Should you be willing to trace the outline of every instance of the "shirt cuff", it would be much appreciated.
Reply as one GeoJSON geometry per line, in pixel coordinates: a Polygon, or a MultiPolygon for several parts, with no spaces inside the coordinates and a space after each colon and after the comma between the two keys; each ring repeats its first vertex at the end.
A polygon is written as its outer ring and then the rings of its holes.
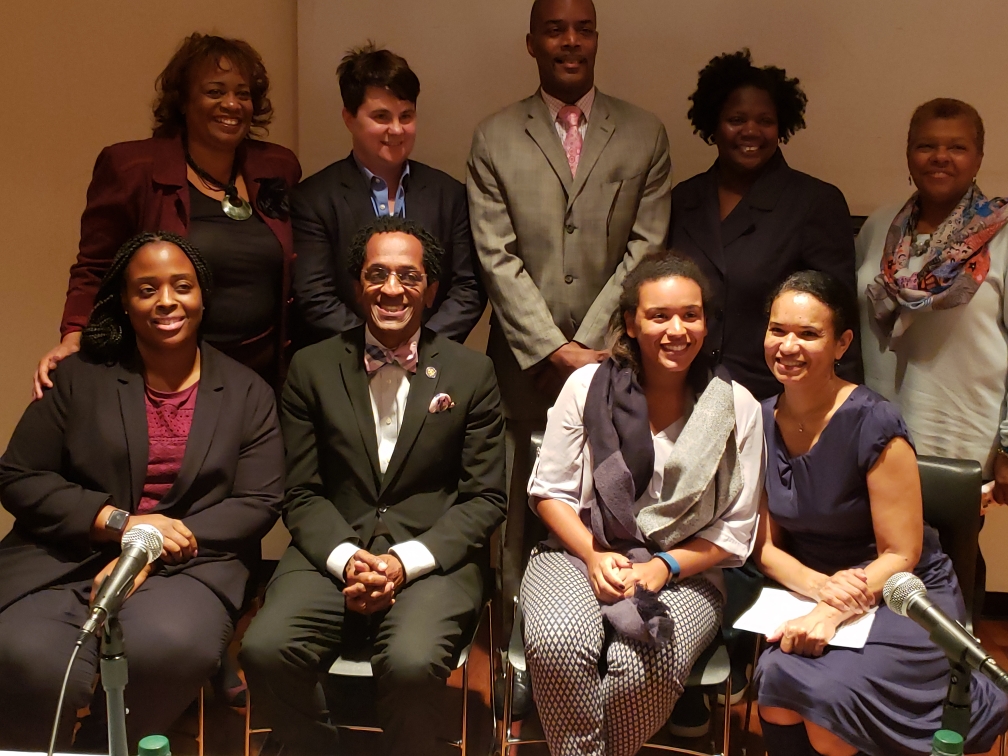
{"type": "Polygon", "coordinates": [[[438,566],[434,557],[424,544],[415,540],[400,543],[390,547],[388,551],[399,559],[403,566],[405,574],[406,582],[416,579],[434,570],[438,566]]]}
{"type": "Polygon", "coordinates": [[[343,542],[336,547],[330,554],[326,562],[326,567],[329,572],[341,582],[345,580],[345,569],[346,565],[360,547],[351,542],[343,542]]]}

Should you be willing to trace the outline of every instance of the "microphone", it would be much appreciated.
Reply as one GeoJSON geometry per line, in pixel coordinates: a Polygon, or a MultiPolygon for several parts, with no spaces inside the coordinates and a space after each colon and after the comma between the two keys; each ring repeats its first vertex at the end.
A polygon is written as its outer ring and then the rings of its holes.
{"type": "Polygon", "coordinates": [[[920,579],[911,573],[902,572],[892,575],[883,586],[883,596],[887,605],[893,612],[912,619],[929,632],[930,637],[946,654],[952,662],[977,671],[989,678],[1002,690],[1008,692],[1008,675],[999,667],[980,643],[957,622],[948,616],[927,597],[926,587],[920,579]]]}
{"type": "Polygon", "coordinates": [[[136,578],[144,568],[160,556],[163,548],[163,537],[160,531],[152,525],[138,524],[125,533],[122,538],[122,552],[115,567],[99,588],[93,601],[89,618],[83,625],[79,635],[81,641],[89,635],[98,634],[108,617],[115,615],[131,589],[136,578]]]}

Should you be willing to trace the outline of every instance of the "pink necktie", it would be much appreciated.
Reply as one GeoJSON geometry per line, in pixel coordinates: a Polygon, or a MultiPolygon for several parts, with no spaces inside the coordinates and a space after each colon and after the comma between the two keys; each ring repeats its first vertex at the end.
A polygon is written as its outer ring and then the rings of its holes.
{"type": "Polygon", "coordinates": [[[583,142],[579,128],[582,112],[580,108],[575,105],[566,105],[559,110],[557,118],[565,130],[564,148],[572,176],[575,177],[583,142]]]}

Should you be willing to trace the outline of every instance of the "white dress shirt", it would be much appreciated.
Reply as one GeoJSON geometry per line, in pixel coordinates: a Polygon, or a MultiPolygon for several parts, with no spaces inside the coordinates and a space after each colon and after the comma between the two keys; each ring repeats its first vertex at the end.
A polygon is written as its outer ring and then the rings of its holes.
{"type": "MultiPolygon", "coordinates": [[[[566,136],[566,126],[557,120],[560,110],[567,104],[541,90],[540,94],[550,113],[555,128],[560,138],[562,144],[565,144],[566,136]]],[[[586,134],[588,121],[594,100],[596,91],[593,86],[588,93],[574,103],[582,112],[578,128],[582,141],[586,134]]]]}
{"type": "MultiPolygon", "coordinates": [[[[378,445],[378,457],[380,470],[384,474],[394,451],[403,420],[410,388],[410,373],[396,363],[389,363],[381,367],[369,377],[369,391],[378,445]]],[[[390,546],[389,551],[399,559],[405,571],[406,581],[411,581],[435,569],[436,561],[427,547],[414,539],[390,546]]],[[[343,542],[333,550],[327,560],[327,568],[332,575],[343,581],[346,564],[360,547],[351,542],[343,542]]],[[[365,333],[366,343],[382,346],[367,327],[365,333]]],[[[387,533],[383,523],[379,523],[376,535],[387,533]]],[[[414,343],[418,342],[420,333],[419,328],[410,340],[414,343]]]]}
{"type": "MultiPolygon", "coordinates": [[[[554,406],[549,412],[546,433],[528,485],[530,504],[534,509],[540,499],[553,499],[566,503],[577,512],[595,505],[591,453],[584,427],[583,410],[589,386],[599,364],[590,364],[576,370],[566,382],[554,406]]],[[[729,552],[730,558],[703,574],[724,594],[725,590],[720,567],[741,566],[752,551],[760,498],[764,487],[765,457],[761,405],[741,384],[732,382],[736,417],[735,431],[743,480],[743,489],[720,518],[695,534],[729,552]]],[[[691,404],[682,418],[656,434],[652,433],[655,451],[654,472],[648,488],[635,503],[635,512],[658,502],[661,492],[665,465],[692,409],[691,404]]],[[[553,545],[563,548],[551,534],[553,545]]]]}

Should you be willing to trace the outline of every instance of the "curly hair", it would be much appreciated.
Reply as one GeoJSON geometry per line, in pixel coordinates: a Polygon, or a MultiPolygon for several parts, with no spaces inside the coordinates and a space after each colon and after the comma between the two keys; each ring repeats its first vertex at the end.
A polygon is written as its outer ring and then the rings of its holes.
{"type": "Polygon", "coordinates": [[[916,131],[923,125],[933,120],[943,120],[959,118],[964,118],[972,123],[976,136],[975,141],[979,154],[983,155],[984,150],[985,130],[983,121],[978,111],[971,105],[961,100],[950,98],[937,98],[924,103],[916,108],[911,118],[908,130],[907,142],[909,150],[916,131]]]}
{"type": "MultiPolygon", "coordinates": [[[[636,340],[626,332],[626,316],[635,313],[639,305],[640,290],[645,283],[675,277],[685,278],[694,281],[700,288],[705,320],[709,320],[712,307],[713,295],[707,278],[693,261],[673,251],[661,251],[646,255],[624,280],[618,306],[610,318],[609,329],[611,343],[610,352],[614,361],[621,367],[629,367],[640,377],[642,368],[640,348],[636,340]]],[[[708,362],[701,352],[690,367],[689,378],[692,385],[698,389],[705,385],[709,368],[708,362]]]]}
{"type": "Polygon", "coordinates": [[[418,223],[398,216],[380,216],[359,230],[352,239],[348,252],[347,269],[353,281],[359,280],[366,257],[366,247],[372,236],[381,233],[403,233],[413,236],[419,240],[423,249],[423,266],[429,282],[439,280],[442,269],[442,261],[445,253],[436,239],[418,223]]]}
{"type": "Polygon", "coordinates": [[[253,106],[252,131],[257,135],[264,135],[272,118],[273,110],[268,94],[270,84],[262,59],[256,50],[243,40],[201,34],[197,32],[186,38],[156,80],[157,97],[153,107],[154,124],[153,135],[159,137],[173,137],[185,132],[186,125],[184,107],[189,98],[194,75],[205,62],[212,61],[219,66],[221,60],[226,60],[236,67],[249,84],[253,106]]]}
{"type": "Polygon", "coordinates": [[[859,313],[857,299],[854,293],[841,283],[839,279],[829,273],[813,270],[806,270],[793,273],[786,278],[773,290],[765,305],[765,313],[768,318],[774,302],[781,294],[788,292],[805,293],[815,298],[830,310],[834,335],[837,339],[846,331],[855,331],[858,326],[859,313]]]}
{"type": "Polygon", "coordinates": [[[170,232],[143,232],[128,240],[120,247],[102,281],[96,296],[95,303],[81,337],[81,349],[84,354],[96,360],[112,364],[130,355],[135,350],[136,338],[129,317],[122,304],[122,297],[126,286],[125,271],[136,252],[149,243],[161,241],[169,243],[179,248],[193,265],[201,292],[205,312],[208,306],[212,288],[212,274],[200,251],[186,239],[170,232]]]}
{"type": "Polygon", "coordinates": [[[712,58],[705,68],[700,71],[696,90],[688,97],[692,103],[688,116],[695,132],[710,145],[713,141],[724,105],[732,93],[743,87],[751,86],[767,92],[774,103],[777,114],[779,140],[784,144],[798,131],[805,128],[804,114],[808,98],[800,87],[798,78],[788,78],[784,69],[774,66],[757,67],[753,65],[750,51],[745,48],[737,52],[725,54],[712,58]]]}
{"type": "Polygon", "coordinates": [[[404,58],[386,49],[378,49],[374,41],[368,41],[364,46],[349,50],[338,65],[337,72],[340,91],[344,106],[350,113],[356,115],[364,100],[368,86],[389,90],[396,98],[416,104],[420,90],[420,83],[416,74],[412,71],[404,58]]]}

